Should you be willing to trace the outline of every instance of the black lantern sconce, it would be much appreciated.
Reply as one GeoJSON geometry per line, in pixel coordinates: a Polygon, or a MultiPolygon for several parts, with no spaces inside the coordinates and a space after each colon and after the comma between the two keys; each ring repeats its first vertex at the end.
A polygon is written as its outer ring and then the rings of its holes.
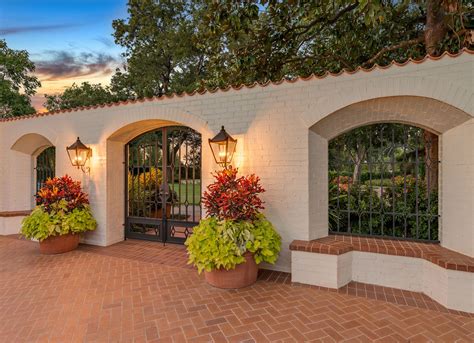
{"type": "Polygon", "coordinates": [[[84,172],[89,172],[91,168],[85,166],[87,161],[92,155],[92,149],[83,144],[77,136],[77,141],[70,146],[66,148],[71,164],[84,172]]]}
{"type": "Polygon", "coordinates": [[[232,138],[225,130],[223,125],[221,131],[213,138],[209,140],[209,144],[211,148],[216,163],[226,168],[231,162],[236,149],[237,139],[232,138]]]}

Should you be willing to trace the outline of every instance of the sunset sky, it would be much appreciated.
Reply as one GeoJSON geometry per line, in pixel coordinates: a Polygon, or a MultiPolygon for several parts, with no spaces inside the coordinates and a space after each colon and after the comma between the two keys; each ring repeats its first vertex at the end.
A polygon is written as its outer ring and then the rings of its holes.
{"type": "Polygon", "coordinates": [[[121,48],[114,44],[112,24],[112,19],[126,18],[126,0],[0,0],[0,39],[5,39],[9,47],[15,49],[27,50],[30,54],[30,59],[36,63],[36,73],[42,84],[32,101],[35,108],[40,111],[44,102],[44,94],[54,94],[75,83],[86,82],[108,84],[114,69],[122,64],[121,48]]]}

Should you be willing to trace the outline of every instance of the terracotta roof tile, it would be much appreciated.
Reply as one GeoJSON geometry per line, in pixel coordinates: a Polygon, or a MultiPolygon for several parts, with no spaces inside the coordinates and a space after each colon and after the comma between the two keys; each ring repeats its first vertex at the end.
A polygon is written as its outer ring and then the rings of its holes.
{"type": "Polygon", "coordinates": [[[337,73],[327,72],[320,75],[313,74],[307,77],[299,76],[293,79],[283,79],[276,81],[270,81],[263,83],[255,82],[251,84],[243,84],[235,86],[231,85],[221,88],[199,90],[195,90],[191,92],[175,93],[159,97],[157,96],[148,98],[122,101],[98,105],[77,107],[72,109],[61,110],[7,118],[0,118],[0,122],[6,122],[45,116],[63,113],[75,112],[94,109],[101,108],[146,102],[157,101],[166,99],[179,98],[187,96],[202,95],[208,93],[213,94],[219,92],[227,92],[230,90],[240,90],[244,88],[250,89],[259,86],[263,88],[269,85],[279,85],[285,83],[295,83],[299,81],[307,81],[315,79],[323,79],[327,77],[335,77],[343,75],[352,75],[361,72],[370,72],[376,69],[385,70],[394,66],[401,67],[412,63],[416,64],[420,64],[428,60],[440,60],[446,56],[455,58],[465,53],[470,54],[474,54],[474,50],[464,49],[454,54],[446,51],[438,56],[427,55],[423,58],[418,60],[410,58],[403,62],[393,61],[387,65],[383,66],[376,64],[369,68],[359,67],[354,70],[349,70],[343,69],[337,73]]]}

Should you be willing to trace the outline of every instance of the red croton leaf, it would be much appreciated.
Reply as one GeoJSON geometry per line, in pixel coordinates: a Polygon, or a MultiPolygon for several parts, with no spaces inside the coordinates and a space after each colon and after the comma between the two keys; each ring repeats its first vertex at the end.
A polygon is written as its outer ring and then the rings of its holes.
{"type": "Polygon", "coordinates": [[[207,210],[209,216],[215,216],[220,219],[243,220],[254,220],[261,209],[264,209],[263,202],[258,195],[265,191],[260,184],[260,178],[254,174],[247,176],[237,177],[238,168],[229,167],[221,171],[214,173],[215,182],[209,185],[204,193],[203,202],[207,210]]]}
{"type": "Polygon", "coordinates": [[[67,201],[67,207],[69,212],[77,208],[81,208],[85,205],[90,203],[86,193],[82,192],[80,181],[74,181],[70,176],[66,175],[65,176],[52,178],[48,179],[43,186],[38,192],[36,196],[36,201],[38,205],[44,206],[45,210],[49,212],[51,211],[51,206],[63,199],[67,201]]]}

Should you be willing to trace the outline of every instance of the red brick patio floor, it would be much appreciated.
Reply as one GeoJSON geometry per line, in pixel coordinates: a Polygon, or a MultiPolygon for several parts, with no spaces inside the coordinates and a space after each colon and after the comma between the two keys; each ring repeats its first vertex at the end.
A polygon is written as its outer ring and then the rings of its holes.
{"type": "Polygon", "coordinates": [[[435,306],[421,295],[367,285],[353,284],[338,292],[292,284],[287,273],[264,272],[256,284],[245,289],[228,291],[212,288],[191,268],[185,264],[186,255],[183,247],[150,242],[128,241],[106,248],[82,246],[74,252],[55,256],[41,256],[35,243],[0,235],[0,342],[208,342],[237,342],[374,341],[388,342],[397,341],[413,342],[440,341],[474,342],[474,319],[471,315],[448,312],[440,306],[435,306]],[[370,294],[384,294],[383,301],[370,294]],[[405,299],[406,306],[399,300],[395,301],[396,297],[405,299]]]}

